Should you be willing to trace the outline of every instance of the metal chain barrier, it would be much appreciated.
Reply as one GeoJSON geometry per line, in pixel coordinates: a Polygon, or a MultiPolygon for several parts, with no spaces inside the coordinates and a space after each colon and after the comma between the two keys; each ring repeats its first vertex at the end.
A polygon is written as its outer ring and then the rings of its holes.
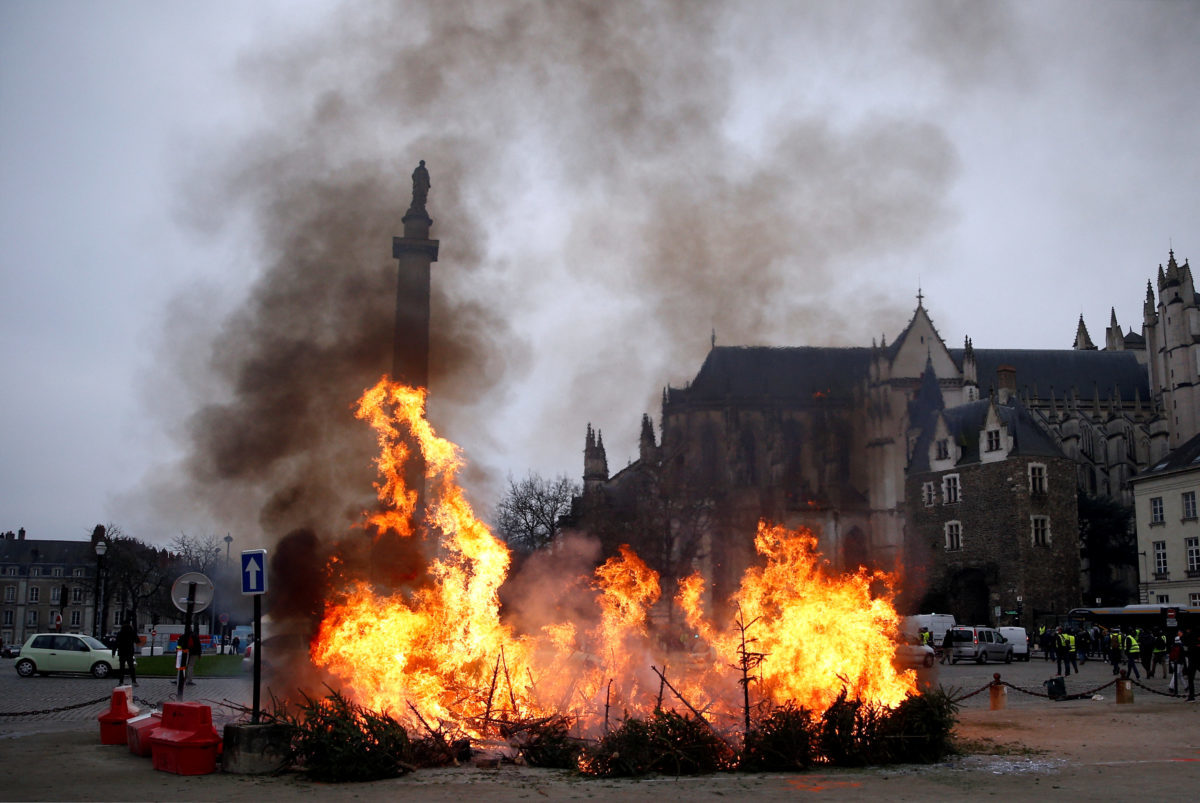
{"type": "Polygon", "coordinates": [[[1133,684],[1143,689],[1152,693],[1167,697],[1176,698],[1181,695],[1177,692],[1173,693],[1160,691],[1147,686],[1136,679],[1130,679],[1133,684]]]}
{"type": "Polygon", "coordinates": [[[94,705],[110,700],[111,695],[105,695],[97,699],[75,704],[53,708],[20,712],[0,712],[0,717],[7,717],[30,716],[62,712],[94,705]]]}
{"type": "MultiPolygon", "coordinates": [[[[951,702],[958,703],[970,698],[998,684],[1028,695],[1047,699],[1064,700],[1071,700],[1087,698],[1117,683],[1118,679],[1114,679],[1109,682],[1090,690],[1053,698],[1046,692],[1023,688],[1009,682],[1002,680],[988,683],[976,690],[963,695],[951,698],[951,702]]],[[[1155,693],[1164,694],[1156,691],[1155,693]]]]}

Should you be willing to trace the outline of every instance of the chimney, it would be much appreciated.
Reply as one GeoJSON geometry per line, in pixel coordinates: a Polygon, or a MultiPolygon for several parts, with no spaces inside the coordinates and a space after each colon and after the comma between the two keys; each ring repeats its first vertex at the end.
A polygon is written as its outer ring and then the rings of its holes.
{"type": "Polygon", "coordinates": [[[1001,404],[1006,404],[1011,396],[1016,396],[1016,371],[1015,367],[1008,365],[1001,365],[997,367],[997,377],[998,399],[1001,404]]]}
{"type": "Polygon", "coordinates": [[[23,527],[18,530],[18,540],[25,540],[26,536],[26,531],[23,527]]]}

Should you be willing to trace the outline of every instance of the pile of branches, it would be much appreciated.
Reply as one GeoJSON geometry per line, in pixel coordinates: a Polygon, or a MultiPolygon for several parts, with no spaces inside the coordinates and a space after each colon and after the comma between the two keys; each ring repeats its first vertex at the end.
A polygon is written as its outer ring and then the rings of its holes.
{"type": "Polygon", "coordinates": [[[746,734],[739,768],[750,771],[799,771],[817,764],[845,767],[902,763],[931,763],[941,760],[953,752],[951,734],[956,720],[957,706],[944,691],[937,689],[906,698],[898,707],[889,709],[849,699],[844,691],[819,718],[805,709],[788,705],[775,709],[746,734]]]}
{"type": "Polygon", "coordinates": [[[648,719],[629,718],[616,730],[606,734],[596,746],[586,751],[580,763],[580,769],[586,775],[601,777],[635,776],[657,773],[677,775],[707,774],[734,768],[737,762],[734,749],[720,737],[705,720],[693,714],[686,717],[676,712],[659,709],[648,719]]]}
{"type": "Polygon", "coordinates": [[[573,769],[577,767],[579,758],[583,750],[583,740],[569,735],[573,719],[560,715],[515,723],[504,723],[500,728],[501,733],[529,766],[562,769],[573,769]]]}
{"type": "Polygon", "coordinates": [[[322,700],[303,695],[303,701],[290,710],[278,704],[265,719],[287,729],[289,746],[287,766],[298,768],[315,780],[326,782],[359,782],[398,777],[420,768],[451,765],[470,756],[469,740],[450,736],[442,731],[429,728],[426,736],[412,738],[403,726],[387,713],[372,711],[347,699],[340,691],[330,689],[330,694],[322,700]]]}

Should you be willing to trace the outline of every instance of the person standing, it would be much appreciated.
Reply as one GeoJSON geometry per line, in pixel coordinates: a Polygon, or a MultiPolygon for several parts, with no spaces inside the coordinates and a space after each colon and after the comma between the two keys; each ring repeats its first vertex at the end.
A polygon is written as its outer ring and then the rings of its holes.
{"type": "Polygon", "coordinates": [[[1187,702],[1195,701],[1195,675],[1200,666],[1200,636],[1194,627],[1189,627],[1185,630],[1183,639],[1184,647],[1184,658],[1186,669],[1188,691],[1187,702]]]}
{"type": "Polygon", "coordinates": [[[1138,664],[1140,656],[1140,646],[1137,638],[1131,633],[1124,636],[1124,648],[1127,660],[1127,677],[1140,679],[1141,675],[1138,669],[1138,664]]]}
{"type": "Polygon", "coordinates": [[[1184,651],[1182,641],[1182,630],[1174,638],[1173,643],[1168,653],[1170,676],[1168,691],[1175,696],[1182,691],[1184,670],[1184,651]]]}
{"type": "Polygon", "coordinates": [[[137,687],[136,670],[134,655],[138,639],[131,622],[127,620],[118,632],[113,652],[118,657],[119,667],[119,676],[117,685],[124,685],[125,674],[128,669],[132,685],[137,687]]]}
{"type": "Polygon", "coordinates": [[[189,634],[186,648],[187,652],[187,660],[186,685],[195,685],[194,680],[194,676],[195,670],[202,647],[198,634],[194,631],[189,634]]]}
{"type": "Polygon", "coordinates": [[[1122,649],[1123,639],[1119,630],[1115,630],[1110,634],[1109,641],[1109,659],[1112,665],[1112,673],[1114,676],[1119,674],[1119,669],[1122,658],[1122,649]]]}
{"type": "Polygon", "coordinates": [[[1152,658],[1148,677],[1153,678],[1156,673],[1157,669],[1161,664],[1164,680],[1167,676],[1167,657],[1168,647],[1166,634],[1161,631],[1156,630],[1153,637],[1152,658]]]}

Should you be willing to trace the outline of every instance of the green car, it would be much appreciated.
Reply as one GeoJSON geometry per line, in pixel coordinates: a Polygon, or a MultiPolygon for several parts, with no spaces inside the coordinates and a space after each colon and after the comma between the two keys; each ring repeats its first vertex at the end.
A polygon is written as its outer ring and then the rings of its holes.
{"type": "Polygon", "coordinates": [[[15,665],[16,672],[23,677],[32,677],[35,673],[43,675],[54,672],[89,673],[98,678],[103,678],[109,675],[116,661],[111,649],[98,640],[90,636],[73,634],[49,633],[31,635],[22,646],[20,656],[15,665]]]}

